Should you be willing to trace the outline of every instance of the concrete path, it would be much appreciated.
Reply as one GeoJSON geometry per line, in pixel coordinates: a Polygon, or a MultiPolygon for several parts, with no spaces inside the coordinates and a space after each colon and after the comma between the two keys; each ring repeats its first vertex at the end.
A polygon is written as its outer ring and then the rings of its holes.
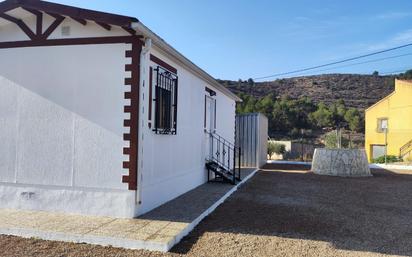
{"type": "Polygon", "coordinates": [[[138,218],[132,219],[121,219],[115,218],[74,215],[37,211],[29,211],[0,209],[0,234],[28,237],[37,237],[42,239],[103,245],[108,245],[133,249],[142,249],[162,251],[168,251],[193,229],[197,224],[209,214],[228,197],[243,183],[255,174],[256,170],[250,169],[242,169],[243,181],[236,186],[218,183],[209,183],[202,185],[138,218]]]}

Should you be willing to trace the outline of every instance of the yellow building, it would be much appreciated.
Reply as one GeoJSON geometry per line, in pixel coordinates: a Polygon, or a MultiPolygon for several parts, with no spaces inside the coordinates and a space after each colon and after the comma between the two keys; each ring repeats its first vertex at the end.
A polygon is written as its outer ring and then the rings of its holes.
{"type": "Polygon", "coordinates": [[[395,91],[372,106],[365,110],[365,146],[369,161],[385,154],[385,142],[387,142],[387,154],[390,155],[400,156],[406,161],[411,161],[412,142],[412,81],[396,80],[395,83],[395,91]]]}

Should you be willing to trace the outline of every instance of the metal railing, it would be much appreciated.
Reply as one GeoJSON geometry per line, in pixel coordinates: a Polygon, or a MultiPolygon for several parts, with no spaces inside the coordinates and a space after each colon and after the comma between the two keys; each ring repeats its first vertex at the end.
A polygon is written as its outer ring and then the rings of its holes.
{"type": "Polygon", "coordinates": [[[408,142],[400,148],[400,152],[399,157],[401,158],[403,157],[412,151],[412,140],[411,140],[408,142]]]}
{"type": "Polygon", "coordinates": [[[210,150],[209,157],[207,161],[212,161],[218,164],[222,168],[226,170],[228,174],[232,176],[232,183],[236,184],[236,181],[241,181],[241,148],[236,146],[235,145],[216,133],[207,132],[210,137],[210,150]]]}

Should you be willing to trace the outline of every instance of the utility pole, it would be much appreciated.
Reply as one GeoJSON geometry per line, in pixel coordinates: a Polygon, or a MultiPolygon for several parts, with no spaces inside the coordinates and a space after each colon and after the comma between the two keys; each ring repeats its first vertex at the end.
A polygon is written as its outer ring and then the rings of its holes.
{"type": "Polygon", "coordinates": [[[304,138],[303,140],[304,134],[304,129],[302,129],[300,130],[301,136],[301,141],[300,139],[301,149],[301,160],[303,163],[304,159],[304,148],[303,144],[304,138]]]}
{"type": "Polygon", "coordinates": [[[384,156],[385,162],[385,166],[387,163],[387,145],[388,147],[387,139],[387,135],[388,131],[386,126],[384,129],[385,139],[385,152],[384,156]]]}
{"type": "Polygon", "coordinates": [[[342,145],[341,147],[341,133],[340,126],[337,126],[336,129],[336,136],[337,148],[340,149],[341,149],[342,145]]]}

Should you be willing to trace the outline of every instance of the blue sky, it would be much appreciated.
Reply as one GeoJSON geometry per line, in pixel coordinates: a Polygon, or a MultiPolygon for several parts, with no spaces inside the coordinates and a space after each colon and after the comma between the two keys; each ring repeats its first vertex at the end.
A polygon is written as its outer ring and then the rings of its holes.
{"type": "MultiPolygon", "coordinates": [[[[163,0],[151,1],[129,0],[54,0],[54,2],[127,15],[136,17],[196,64],[217,78],[238,80],[259,77],[325,63],[359,55],[412,42],[412,0],[321,0],[291,0],[285,1],[271,0],[163,0]]],[[[412,46],[404,49],[352,62],[356,63],[388,57],[402,55],[406,55],[398,58],[330,70],[321,69],[305,73],[294,74],[293,76],[326,73],[371,73],[375,70],[384,73],[412,68],[412,46]]]]}

